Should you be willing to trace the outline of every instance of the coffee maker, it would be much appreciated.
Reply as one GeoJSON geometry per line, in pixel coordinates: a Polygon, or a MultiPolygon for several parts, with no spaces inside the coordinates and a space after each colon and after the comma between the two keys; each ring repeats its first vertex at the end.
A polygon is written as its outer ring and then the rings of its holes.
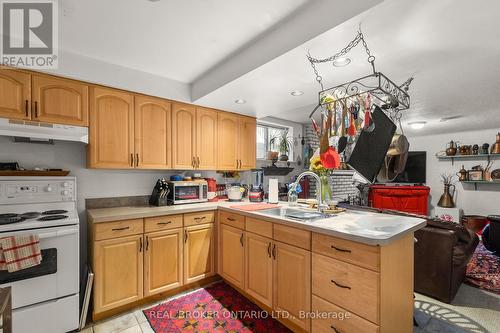
{"type": "Polygon", "coordinates": [[[252,185],[249,191],[248,196],[250,202],[261,202],[264,200],[263,179],[263,170],[261,169],[253,169],[251,170],[252,178],[252,185]]]}

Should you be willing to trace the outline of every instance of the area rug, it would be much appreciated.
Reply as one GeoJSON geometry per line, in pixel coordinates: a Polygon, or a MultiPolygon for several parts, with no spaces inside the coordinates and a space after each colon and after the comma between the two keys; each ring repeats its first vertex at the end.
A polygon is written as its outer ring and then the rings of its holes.
{"type": "Polygon", "coordinates": [[[224,282],[220,282],[150,308],[143,311],[152,329],[157,333],[194,332],[226,332],[230,333],[243,332],[278,332],[292,332],[276,320],[269,314],[258,307],[240,294],[234,289],[224,282]]]}
{"type": "Polygon", "coordinates": [[[465,283],[500,295],[500,258],[485,248],[482,242],[479,243],[472,258],[468,264],[466,274],[465,283]]]}

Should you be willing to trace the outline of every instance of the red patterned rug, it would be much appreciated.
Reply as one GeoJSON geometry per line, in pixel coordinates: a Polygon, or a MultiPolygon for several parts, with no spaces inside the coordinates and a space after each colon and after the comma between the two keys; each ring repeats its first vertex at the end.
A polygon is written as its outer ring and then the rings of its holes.
{"type": "Polygon", "coordinates": [[[471,261],[468,263],[465,282],[473,286],[498,294],[500,294],[500,257],[493,254],[485,248],[482,242],[480,242],[476,249],[471,261]]]}
{"type": "Polygon", "coordinates": [[[291,331],[247,299],[230,286],[223,282],[219,282],[191,293],[158,305],[143,311],[148,320],[151,327],[157,333],[194,332],[225,332],[229,333],[250,332],[291,332],[291,331]]]}

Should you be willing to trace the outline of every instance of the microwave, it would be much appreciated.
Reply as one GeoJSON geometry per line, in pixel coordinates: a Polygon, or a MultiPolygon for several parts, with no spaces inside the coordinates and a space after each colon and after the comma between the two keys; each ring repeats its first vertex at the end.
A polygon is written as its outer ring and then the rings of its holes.
{"type": "Polygon", "coordinates": [[[195,203],[204,202],[208,201],[208,184],[206,180],[195,180],[191,181],[169,181],[168,184],[169,189],[167,198],[168,200],[168,204],[173,205],[189,203],[195,203]]]}

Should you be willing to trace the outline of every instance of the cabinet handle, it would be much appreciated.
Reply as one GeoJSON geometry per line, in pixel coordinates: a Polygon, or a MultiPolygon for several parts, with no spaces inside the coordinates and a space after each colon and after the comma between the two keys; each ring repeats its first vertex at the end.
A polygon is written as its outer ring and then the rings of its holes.
{"type": "Polygon", "coordinates": [[[242,247],[244,246],[243,243],[243,236],[244,236],[242,232],[240,239],[240,243],[242,247]]]}
{"type": "Polygon", "coordinates": [[[336,286],[340,288],[347,289],[351,290],[351,287],[343,285],[338,283],[334,280],[332,280],[330,281],[336,285],[336,286]]]}
{"type": "Polygon", "coordinates": [[[332,325],[330,326],[332,330],[336,333],[342,333],[332,325]]]}
{"type": "Polygon", "coordinates": [[[276,244],[273,244],[272,255],[273,255],[273,259],[276,259],[276,244]]]}
{"type": "Polygon", "coordinates": [[[227,219],[228,221],[232,221],[233,222],[237,220],[234,218],[228,217],[227,219]]]}
{"type": "Polygon", "coordinates": [[[200,168],[200,159],[198,155],[197,160],[197,167],[200,168]]]}
{"type": "Polygon", "coordinates": [[[139,165],[139,155],[140,154],[136,153],[136,167],[140,166],[139,165]]]}
{"type": "Polygon", "coordinates": [[[149,238],[150,237],[146,236],[146,246],[145,251],[148,251],[149,245],[149,238]]]}
{"type": "Polygon", "coordinates": [[[184,230],[184,242],[186,243],[188,238],[188,234],[187,230],[184,230]]]}
{"type": "Polygon", "coordinates": [[[139,252],[142,252],[143,243],[142,240],[142,236],[140,239],[140,245],[139,252]]]}
{"type": "Polygon", "coordinates": [[[336,250],[336,251],[348,253],[351,253],[351,250],[339,248],[333,245],[331,245],[331,248],[336,250]]]}
{"type": "Polygon", "coordinates": [[[267,250],[269,258],[271,258],[271,242],[270,243],[269,241],[267,250]]]}
{"type": "Polygon", "coordinates": [[[171,221],[168,221],[164,222],[158,222],[157,225],[167,225],[171,223],[171,221]]]}
{"type": "Polygon", "coordinates": [[[126,230],[130,228],[131,227],[127,226],[125,227],[117,228],[113,228],[112,231],[121,231],[126,230]]]}
{"type": "Polygon", "coordinates": [[[27,118],[29,114],[28,109],[28,105],[29,103],[27,99],[25,102],[25,115],[27,118]]]}
{"type": "Polygon", "coordinates": [[[192,160],[192,167],[195,168],[195,158],[193,155],[192,160]]]}
{"type": "Polygon", "coordinates": [[[130,166],[133,167],[134,161],[133,155],[131,152],[130,157],[130,166]]]}
{"type": "Polygon", "coordinates": [[[38,118],[38,109],[37,104],[38,104],[36,100],[35,103],[35,118],[38,118]]]}

